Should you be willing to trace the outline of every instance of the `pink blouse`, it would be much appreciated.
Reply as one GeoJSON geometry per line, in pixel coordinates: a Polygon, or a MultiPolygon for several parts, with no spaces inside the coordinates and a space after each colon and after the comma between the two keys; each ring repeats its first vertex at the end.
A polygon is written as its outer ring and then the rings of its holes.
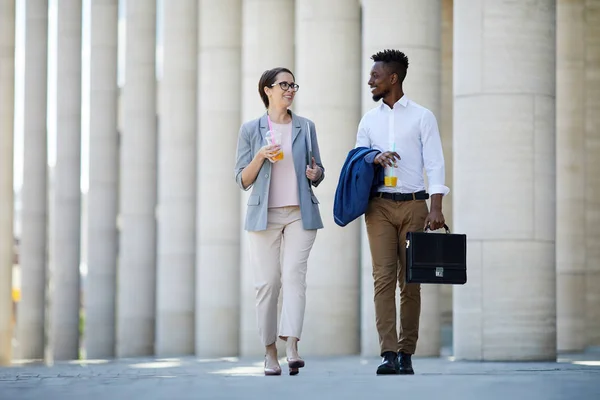
{"type": "Polygon", "coordinates": [[[286,124],[280,124],[272,123],[272,129],[282,133],[282,142],[281,147],[284,155],[283,159],[277,162],[272,165],[268,205],[269,208],[292,206],[299,206],[298,185],[292,153],[292,122],[286,124]]]}

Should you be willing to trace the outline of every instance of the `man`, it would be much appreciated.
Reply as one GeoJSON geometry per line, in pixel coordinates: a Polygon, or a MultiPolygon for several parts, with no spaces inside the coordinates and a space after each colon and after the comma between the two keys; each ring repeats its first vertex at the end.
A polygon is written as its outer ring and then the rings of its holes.
{"type": "Polygon", "coordinates": [[[445,222],[442,210],[442,198],[450,191],[445,185],[445,169],[441,141],[435,116],[431,111],[409,99],[404,93],[402,85],[407,73],[408,59],[403,52],[396,50],[385,50],[372,56],[373,64],[368,83],[371,89],[374,101],[383,100],[381,104],[364,115],[358,127],[356,146],[380,150],[373,163],[385,168],[386,183],[377,189],[377,193],[370,199],[365,215],[365,219],[372,257],[374,284],[374,298],[377,330],[379,334],[382,362],[377,369],[377,374],[414,374],[411,358],[416,349],[420,314],[420,285],[405,283],[405,238],[408,231],[421,231],[428,225],[433,230],[443,227],[445,222]],[[400,333],[396,333],[396,308],[395,303],[396,281],[400,287],[400,333]],[[425,190],[423,173],[424,168],[428,176],[429,194],[425,190]],[[426,200],[431,194],[431,211],[427,209],[426,200]]]}

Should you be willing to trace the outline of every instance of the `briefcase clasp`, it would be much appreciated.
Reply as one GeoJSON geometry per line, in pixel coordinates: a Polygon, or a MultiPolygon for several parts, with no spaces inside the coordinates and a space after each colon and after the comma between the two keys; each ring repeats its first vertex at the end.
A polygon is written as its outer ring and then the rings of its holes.
{"type": "Polygon", "coordinates": [[[436,267],[435,272],[435,276],[438,277],[443,278],[444,274],[444,268],[442,267],[436,267]]]}

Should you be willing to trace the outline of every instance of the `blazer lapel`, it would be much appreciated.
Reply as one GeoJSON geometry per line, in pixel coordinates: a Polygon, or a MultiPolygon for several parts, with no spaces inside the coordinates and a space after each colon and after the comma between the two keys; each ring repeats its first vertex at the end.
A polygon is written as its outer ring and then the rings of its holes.
{"type": "Polygon", "coordinates": [[[292,117],[292,144],[293,144],[300,133],[302,129],[301,124],[299,120],[295,115],[294,113],[291,113],[292,117]]]}
{"type": "Polygon", "coordinates": [[[268,124],[267,114],[266,113],[260,118],[259,125],[259,129],[262,139],[261,143],[266,143],[266,133],[267,133],[269,129],[268,124]]]}

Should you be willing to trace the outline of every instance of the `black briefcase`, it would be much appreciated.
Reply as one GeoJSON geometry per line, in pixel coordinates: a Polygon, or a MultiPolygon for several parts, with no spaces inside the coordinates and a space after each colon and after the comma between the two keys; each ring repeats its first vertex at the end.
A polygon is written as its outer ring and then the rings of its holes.
{"type": "Polygon", "coordinates": [[[466,234],[451,234],[448,225],[444,225],[446,234],[427,233],[428,227],[422,232],[408,232],[406,236],[406,282],[411,283],[438,284],[465,284],[467,280],[466,269],[466,234]]]}

